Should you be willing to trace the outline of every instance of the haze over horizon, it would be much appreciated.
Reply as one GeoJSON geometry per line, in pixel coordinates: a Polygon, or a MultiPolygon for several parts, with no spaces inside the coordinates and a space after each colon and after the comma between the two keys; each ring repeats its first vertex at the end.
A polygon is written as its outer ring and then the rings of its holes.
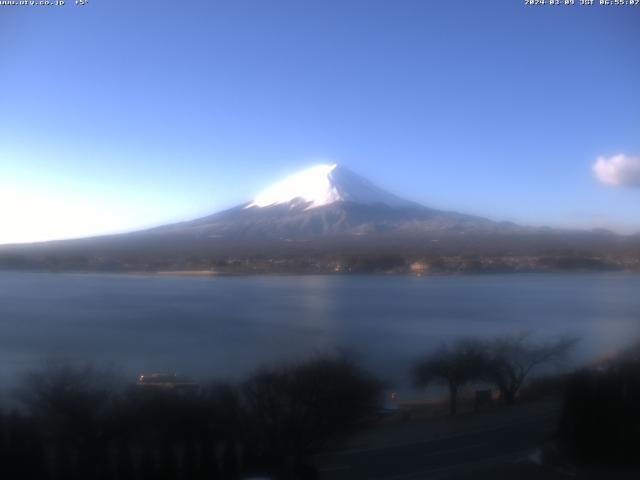
{"type": "Polygon", "coordinates": [[[640,232],[640,61],[637,55],[640,9],[592,8],[528,8],[516,2],[454,4],[408,1],[399,6],[380,1],[327,2],[189,2],[189,8],[176,7],[175,2],[94,1],[82,8],[4,8],[0,22],[0,39],[13,46],[0,60],[4,83],[0,93],[0,244],[80,237],[127,231],[203,216],[248,201],[267,186],[299,170],[321,163],[340,163],[394,194],[425,205],[525,224],[588,229],[602,227],[625,233],[640,232]]]}

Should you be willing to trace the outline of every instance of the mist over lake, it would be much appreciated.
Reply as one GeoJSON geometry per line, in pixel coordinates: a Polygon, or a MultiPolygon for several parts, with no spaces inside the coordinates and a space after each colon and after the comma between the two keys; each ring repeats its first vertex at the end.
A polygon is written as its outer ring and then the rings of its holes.
{"type": "Polygon", "coordinates": [[[401,390],[408,391],[407,378],[413,359],[444,342],[463,336],[483,337],[531,330],[538,338],[577,334],[581,339],[574,358],[576,362],[603,356],[640,337],[640,275],[619,273],[490,275],[421,277],[399,276],[298,276],[174,277],[121,275],[25,273],[1,272],[0,277],[0,381],[10,385],[20,373],[53,359],[75,363],[112,364],[134,379],[140,372],[176,372],[200,378],[236,379],[264,365],[340,350],[356,355],[362,363],[401,390]]]}

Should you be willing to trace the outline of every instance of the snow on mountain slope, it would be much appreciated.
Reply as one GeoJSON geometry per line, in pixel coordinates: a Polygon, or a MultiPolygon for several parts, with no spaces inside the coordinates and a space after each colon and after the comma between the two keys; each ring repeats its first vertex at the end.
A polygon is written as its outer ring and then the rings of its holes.
{"type": "Polygon", "coordinates": [[[410,206],[416,206],[417,204],[402,199],[381,189],[362,177],[343,167],[333,164],[324,164],[315,166],[294,174],[273,185],[262,192],[250,203],[245,208],[274,206],[296,201],[304,204],[306,210],[332,204],[336,202],[353,202],[367,205],[382,204],[393,207],[410,206]]]}

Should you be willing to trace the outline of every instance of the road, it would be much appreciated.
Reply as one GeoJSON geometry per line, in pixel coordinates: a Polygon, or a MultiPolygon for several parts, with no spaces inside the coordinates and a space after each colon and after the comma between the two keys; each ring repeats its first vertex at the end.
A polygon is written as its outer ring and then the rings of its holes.
{"type": "Polygon", "coordinates": [[[509,464],[526,457],[551,437],[556,426],[557,418],[557,411],[543,411],[533,415],[529,412],[506,419],[487,416],[484,427],[433,438],[391,444],[341,450],[317,457],[322,480],[355,480],[359,479],[378,480],[407,480],[452,478],[476,469],[494,465],[509,464]]]}

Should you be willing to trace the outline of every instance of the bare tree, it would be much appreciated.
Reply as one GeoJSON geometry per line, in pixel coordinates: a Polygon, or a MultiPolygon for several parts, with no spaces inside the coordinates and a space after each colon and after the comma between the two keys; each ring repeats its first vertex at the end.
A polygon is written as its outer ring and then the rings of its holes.
{"type": "Polygon", "coordinates": [[[297,365],[261,370],[243,384],[243,396],[250,426],[253,430],[254,449],[262,451],[263,456],[269,457],[271,463],[282,465],[284,459],[293,459],[296,464],[302,465],[305,456],[316,451],[337,434],[346,432],[370,416],[377,408],[381,384],[372,376],[347,359],[339,357],[320,357],[297,365]]]}
{"type": "Polygon", "coordinates": [[[518,335],[502,337],[489,342],[487,346],[487,359],[484,363],[486,369],[485,376],[486,380],[493,383],[499,388],[503,401],[507,404],[514,404],[518,393],[528,375],[535,369],[543,365],[564,360],[577,343],[578,339],[571,337],[564,337],[554,341],[535,343],[531,340],[529,334],[518,335]]]}
{"type": "Polygon", "coordinates": [[[468,383],[482,378],[486,370],[486,364],[487,358],[485,345],[479,341],[471,339],[462,339],[450,346],[443,346],[421,360],[415,365],[413,374],[415,386],[426,387],[431,383],[435,383],[447,386],[449,390],[450,408],[450,414],[455,415],[457,411],[458,392],[461,387],[468,383]]]}
{"type": "Polygon", "coordinates": [[[17,392],[19,398],[37,427],[39,439],[55,451],[55,463],[54,470],[59,477],[72,478],[80,477],[93,478],[108,463],[105,456],[107,440],[105,427],[109,420],[111,400],[116,391],[117,379],[110,369],[96,369],[89,366],[72,366],[67,364],[54,362],[46,365],[43,370],[31,372],[26,376],[17,392]]]}
{"type": "Polygon", "coordinates": [[[623,471],[637,472],[640,467],[640,457],[638,453],[638,432],[640,432],[640,410],[637,405],[640,394],[640,343],[636,343],[603,362],[599,363],[596,368],[584,368],[572,374],[569,378],[559,424],[558,435],[559,444],[572,462],[579,465],[596,466],[602,469],[613,468],[623,471]]]}
{"type": "Polygon", "coordinates": [[[104,414],[110,400],[116,389],[117,378],[111,369],[96,369],[88,365],[80,366],[73,366],[63,363],[52,362],[45,365],[45,369],[29,372],[17,390],[18,397],[32,417],[46,422],[50,429],[62,429],[81,443],[86,441],[85,435],[90,432],[89,426],[95,424],[104,414]]]}

